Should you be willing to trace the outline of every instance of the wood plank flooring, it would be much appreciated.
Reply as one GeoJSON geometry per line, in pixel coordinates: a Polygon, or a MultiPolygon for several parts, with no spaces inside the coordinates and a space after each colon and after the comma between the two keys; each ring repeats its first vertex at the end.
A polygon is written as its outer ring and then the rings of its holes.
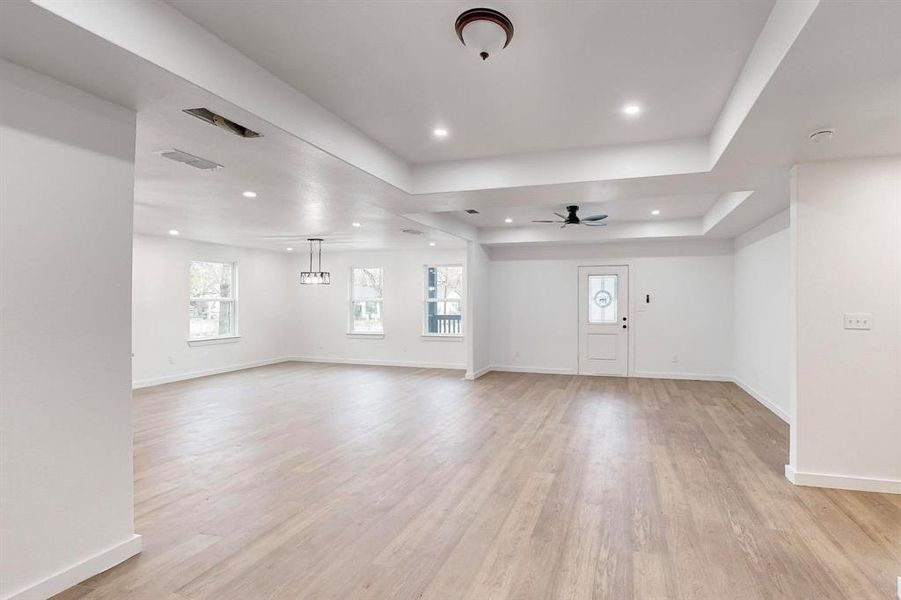
{"type": "Polygon", "coordinates": [[[510,600],[849,599],[892,598],[901,567],[901,497],[795,487],[782,476],[787,456],[788,427],[731,383],[493,373],[469,383],[454,371],[288,363],[146,389],[135,393],[136,530],[144,536],[144,553],[57,596],[59,600],[144,599],[151,600],[362,599],[510,600]]]}

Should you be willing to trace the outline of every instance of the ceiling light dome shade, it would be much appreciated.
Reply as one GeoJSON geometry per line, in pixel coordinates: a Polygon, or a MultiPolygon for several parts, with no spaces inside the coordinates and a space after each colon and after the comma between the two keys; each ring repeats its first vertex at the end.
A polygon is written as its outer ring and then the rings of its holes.
{"type": "Polygon", "coordinates": [[[486,8],[475,8],[466,11],[457,18],[455,25],[455,30],[460,40],[466,47],[476,51],[484,61],[509,45],[513,35],[513,24],[505,15],[495,10],[486,8]]]}

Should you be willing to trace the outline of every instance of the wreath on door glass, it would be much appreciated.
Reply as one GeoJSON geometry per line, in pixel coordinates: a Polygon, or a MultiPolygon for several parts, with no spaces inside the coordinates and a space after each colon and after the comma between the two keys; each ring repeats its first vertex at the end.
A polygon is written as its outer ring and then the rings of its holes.
{"type": "Polygon", "coordinates": [[[596,305],[601,308],[605,308],[609,306],[612,302],[613,298],[611,293],[605,290],[600,290],[594,295],[593,300],[596,305]]]}

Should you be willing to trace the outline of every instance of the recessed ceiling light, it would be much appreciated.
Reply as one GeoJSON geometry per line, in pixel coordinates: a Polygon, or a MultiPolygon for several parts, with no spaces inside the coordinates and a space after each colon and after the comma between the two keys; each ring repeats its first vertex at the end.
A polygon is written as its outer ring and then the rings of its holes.
{"type": "Polygon", "coordinates": [[[436,242],[429,242],[429,244],[428,245],[433,247],[436,246],[436,242]]]}
{"type": "Polygon", "coordinates": [[[660,214],[660,210],[655,210],[657,209],[651,211],[652,216],[653,215],[656,216],[660,214]]]}
{"type": "Polygon", "coordinates": [[[179,235],[179,231],[174,229],[172,229],[168,231],[169,234],[173,236],[177,236],[179,235]]]}
{"type": "Polygon", "coordinates": [[[357,222],[352,222],[352,224],[351,225],[356,228],[357,228],[361,227],[361,223],[357,222]]]}
{"type": "Polygon", "coordinates": [[[249,191],[244,191],[242,195],[247,198],[256,198],[257,196],[256,192],[247,190],[249,191]]]}
{"type": "Polygon", "coordinates": [[[504,222],[509,224],[513,222],[513,219],[511,218],[505,218],[504,222]]]}
{"type": "Polygon", "coordinates": [[[642,109],[639,105],[635,104],[628,104],[623,107],[622,112],[626,115],[631,116],[635,116],[641,113],[642,109]]]}
{"type": "Polygon", "coordinates": [[[435,128],[433,131],[433,135],[438,138],[442,138],[447,137],[448,133],[449,133],[447,129],[443,128],[435,128]]]}
{"type": "Polygon", "coordinates": [[[293,248],[292,247],[288,247],[287,246],[286,251],[291,252],[293,251],[293,248]]]}

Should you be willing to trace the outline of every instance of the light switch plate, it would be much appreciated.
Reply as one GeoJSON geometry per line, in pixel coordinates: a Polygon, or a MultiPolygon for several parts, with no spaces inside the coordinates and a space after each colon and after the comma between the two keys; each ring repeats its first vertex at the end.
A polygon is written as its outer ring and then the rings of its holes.
{"type": "Polygon", "coordinates": [[[872,328],[871,323],[871,314],[867,313],[844,313],[844,329],[865,330],[869,330],[872,328]]]}

